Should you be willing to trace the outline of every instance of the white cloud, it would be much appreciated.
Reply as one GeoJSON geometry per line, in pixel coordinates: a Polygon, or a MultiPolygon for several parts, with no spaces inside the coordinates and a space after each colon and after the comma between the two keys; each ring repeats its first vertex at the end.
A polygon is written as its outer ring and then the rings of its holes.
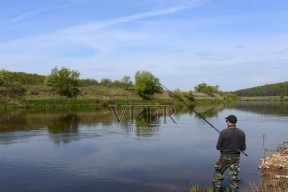
{"type": "Polygon", "coordinates": [[[11,23],[26,19],[27,18],[32,17],[34,15],[50,10],[49,8],[42,8],[44,9],[40,9],[32,11],[27,12],[17,16],[7,21],[10,22],[11,22],[11,23]]]}
{"type": "Polygon", "coordinates": [[[170,14],[178,12],[198,6],[203,5],[203,4],[208,2],[210,0],[192,0],[185,4],[181,5],[173,6],[175,7],[166,8],[154,11],[147,12],[136,14],[129,16],[120,17],[118,18],[105,21],[101,21],[93,22],[89,24],[81,25],[69,28],[64,31],[70,33],[72,32],[77,33],[85,31],[97,30],[98,29],[107,27],[118,24],[130,22],[152,17],[170,14]]]}
{"type": "MultiPolygon", "coordinates": [[[[133,76],[137,70],[149,70],[159,78],[172,89],[179,88],[184,90],[191,89],[199,83],[205,82],[215,85],[219,84],[221,89],[227,90],[236,89],[231,86],[231,80],[236,73],[237,76],[237,84],[245,85],[253,84],[284,78],[284,74],[278,78],[276,74],[287,69],[285,62],[288,58],[287,46],[288,36],[284,33],[241,36],[237,38],[228,37],[221,33],[209,35],[210,26],[224,27],[228,24],[235,24],[249,21],[249,18],[258,19],[261,15],[219,17],[203,18],[189,18],[182,20],[172,19],[168,20],[148,21],[144,18],[168,15],[198,6],[209,1],[196,0],[186,3],[168,8],[121,17],[109,20],[98,21],[76,26],[45,34],[18,39],[0,44],[1,68],[45,74],[49,73],[53,66],[65,66],[79,71],[82,78],[108,78],[119,79],[126,75],[133,76]],[[68,56],[82,48],[92,51],[89,57],[77,57],[78,53],[70,57],[68,56]],[[270,79],[265,79],[254,74],[259,73],[269,73],[270,79]],[[132,30],[125,26],[132,24],[132,30]]],[[[22,20],[38,13],[23,16],[22,20]]]]}
{"type": "MultiPolygon", "coordinates": [[[[172,7],[154,11],[127,16],[117,18],[105,21],[99,21],[87,24],[72,27],[60,30],[61,31],[36,36],[28,37],[20,39],[16,39],[11,41],[0,44],[0,49],[2,53],[6,53],[10,52],[17,55],[17,52],[30,53],[36,52],[38,54],[49,54],[52,50],[58,51],[62,48],[68,46],[86,45],[95,49],[105,52],[109,51],[109,45],[115,44],[127,41],[131,41],[141,39],[143,34],[124,31],[118,30],[114,31],[109,30],[105,30],[105,28],[118,24],[130,22],[150,17],[165,15],[177,12],[197,6],[198,6],[208,1],[206,0],[194,0],[190,2],[180,6],[172,7]]],[[[11,20],[15,22],[48,10],[63,8],[72,4],[63,6],[51,8],[47,8],[25,13],[11,20]]]]}
{"type": "Polygon", "coordinates": [[[7,23],[12,23],[24,20],[32,17],[36,17],[37,15],[45,12],[57,10],[62,9],[78,4],[80,2],[75,1],[74,3],[71,3],[60,6],[50,7],[43,8],[39,9],[26,12],[19,15],[7,21],[7,23]]]}

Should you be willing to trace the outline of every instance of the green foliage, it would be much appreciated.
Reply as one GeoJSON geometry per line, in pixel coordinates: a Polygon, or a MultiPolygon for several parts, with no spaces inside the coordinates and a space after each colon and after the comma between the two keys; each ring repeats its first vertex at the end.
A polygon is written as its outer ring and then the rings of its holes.
{"type": "Polygon", "coordinates": [[[19,83],[14,81],[15,82],[11,81],[14,80],[13,77],[13,73],[5,70],[0,70],[0,86],[2,87],[0,90],[0,98],[6,100],[14,99],[18,99],[22,97],[26,92],[26,89],[23,88],[22,84],[19,83]]]}
{"type": "Polygon", "coordinates": [[[0,70],[0,86],[6,86],[10,84],[11,82],[11,77],[9,72],[5,70],[0,70]]]}
{"type": "Polygon", "coordinates": [[[183,92],[183,96],[187,99],[190,101],[188,102],[195,102],[195,98],[193,92],[194,91],[189,91],[187,92],[183,92]]]}
{"type": "Polygon", "coordinates": [[[113,83],[112,80],[108,79],[103,79],[100,81],[100,85],[103,86],[107,87],[111,87],[113,83]]]}
{"type": "Polygon", "coordinates": [[[45,78],[45,76],[36,74],[29,74],[22,72],[10,72],[11,78],[13,83],[17,83],[23,85],[43,85],[43,82],[45,78]]]}
{"type": "Polygon", "coordinates": [[[76,71],[72,70],[69,69],[64,67],[59,70],[58,69],[56,66],[54,69],[53,68],[50,75],[46,77],[45,82],[45,83],[47,86],[51,86],[54,91],[61,95],[63,95],[69,97],[76,97],[77,93],[79,92],[77,88],[77,83],[80,73],[76,71]]]}
{"type": "Polygon", "coordinates": [[[11,84],[30,85],[43,85],[43,82],[45,78],[45,76],[36,74],[29,74],[22,72],[12,72],[4,70],[0,70],[0,86],[3,86],[11,84]]]}
{"type": "Polygon", "coordinates": [[[128,84],[132,84],[132,81],[130,81],[131,78],[129,76],[125,75],[121,80],[121,82],[128,84]]]}
{"type": "Polygon", "coordinates": [[[141,71],[137,71],[135,75],[135,90],[141,97],[146,98],[150,96],[148,95],[152,95],[155,93],[160,93],[162,90],[159,81],[159,79],[155,77],[152,73],[148,71],[144,71],[140,72],[141,71]]]}
{"type": "Polygon", "coordinates": [[[261,86],[254,87],[246,89],[239,90],[234,92],[237,96],[247,97],[260,96],[282,96],[280,97],[288,96],[288,82],[282,82],[284,83],[269,84],[261,86]]]}
{"type": "Polygon", "coordinates": [[[207,85],[206,83],[202,83],[194,87],[196,92],[200,92],[205,93],[209,95],[213,96],[214,93],[218,93],[219,91],[219,87],[218,85],[214,86],[207,85]]]}
{"type": "Polygon", "coordinates": [[[115,87],[122,88],[127,90],[131,88],[133,85],[132,81],[130,81],[130,77],[129,76],[125,76],[120,80],[122,81],[117,80],[113,81],[109,79],[102,79],[99,84],[100,86],[109,87],[115,87]]]}
{"type": "Polygon", "coordinates": [[[279,145],[276,150],[279,151],[287,150],[288,148],[288,141],[283,141],[282,144],[279,145]]]}
{"type": "Polygon", "coordinates": [[[129,79],[131,79],[130,76],[125,75],[121,80],[121,81],[124,86],[124,88],[128,90],[129,89],[133,86],[133,82],[129,79]]]}
{"type": "Polygon", "coordinates": [[[0,99],[6,100],[15,99],[19,99],[23,97],[27,90],[22,87],[21,85],[17,84],[12,84],[10,85],[5,87],[1,87],[0,92],[0,99]]]}
{"type": "Polygon", "coordinates": [[[177,89],[171,93],[169,93],[169,95],[170,97],[177,98],[177,100],[183,102],[189,106],[189,107],[193,108],[193,107],[195,103],[195,99],[194,95],[192,91],[184,92],[183,92],[179,89],[177,89]]]}
{"type": "Polygon", "coordinates": [[[171,97],[175,97],[180,101],[184,101],[184,97],[182,96],[184,96],[180,89],[177,89],[171,93],[169,93],[170,98],[171,97]]]}
{"type": "Polygon", "coordinates": [[[82,80],[78,80],[78,86],[81,87],[91,86],[98,85],[99,84],[97,80],[93,79],[80,79],[82,80]]]}
{"type": "Polygon", "coordinates": [[[229,101],[236,101],[238,98],[236,94],[232,93],[225,93],[223,96],[224,100],[229,101]]]}

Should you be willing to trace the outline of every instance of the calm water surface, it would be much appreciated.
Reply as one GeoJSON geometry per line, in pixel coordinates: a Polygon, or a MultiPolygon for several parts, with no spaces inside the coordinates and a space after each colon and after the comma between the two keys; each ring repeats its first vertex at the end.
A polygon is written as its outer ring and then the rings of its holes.
{"type": "MultiPolygon", "coordinates": [[[[193,113],[180,109],[173,117],[177,125],[168,117],[164,125],[164,116],[160,117],[160,124],[151,126],[147,124],[137,125],[131,122],[128,110],[119,124],[109,109],[93,110],[63,111],[12,111],[0,112],[0,191],[59,191],[63,192],[82,191],[99,191],[112,192],[147,191],[151,192],[165,191],[183,191],[191,187],[192,183],[198,184],[202,187],[210,187],[215,164],[220,154],[215,148],[218,137],[218,133],[193,113]]],[[[263,155],[262,137],[265,133],[266,148],[274,149],[284,141],[288,141],[288,103],[251,103],[239,103],[234,107],[214,106],[195,108],[210,122],[221,131],[226,125],[224,118],[230,114],[235,114],[239,119],[237,126],[245,131],[247,140],[247,152],[249,157],[241,156],[241,170],[240,174],[242,187],[250,182],[258,183],[260,179],[260,174],[257,168],[263,155]]]]}

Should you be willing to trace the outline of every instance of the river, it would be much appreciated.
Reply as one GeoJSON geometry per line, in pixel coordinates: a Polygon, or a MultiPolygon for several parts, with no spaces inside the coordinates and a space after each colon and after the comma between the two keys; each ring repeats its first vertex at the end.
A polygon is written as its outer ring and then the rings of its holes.
{"type": "MultiPolygon", "coordinates": [[[[21,192],[59,191],[63,192],[84,191],[127,192],[131,191],[168,192],[185,191],[195,184],[203,188],[210,187],[215,163],[218,159],[219,153],[215,147],[219,134],[204,121],[194,113],[182,108],[176,111],[170,116],[161,111],[163,106],[154,107],[150,121],[135,114],[131,116],[131,108],[127,107],[125,112],[121,107],[117,107],[118,120],[109,108],[93,109],[30,110],[0,111],[0,188],[2,192],[14,191],[21,192]]],[[[217,105],[194,108],[219,130],[226,128],[225,117],[232,113],[238,117],[237,126],[243,130],[246,134],[248,157],[241,155],[241,171],[239,175],[241,179],[241,187],[247,187],[251,183],[259,184],[261,176],[257,168],[264,155],[263,144],[263,135],[267,155],[284,141],[288,141],[288,103],[282,102],[240,102],[232,106],[217,105]]],[[[226,179],[223,185],[229,185],[226,179]]]]}

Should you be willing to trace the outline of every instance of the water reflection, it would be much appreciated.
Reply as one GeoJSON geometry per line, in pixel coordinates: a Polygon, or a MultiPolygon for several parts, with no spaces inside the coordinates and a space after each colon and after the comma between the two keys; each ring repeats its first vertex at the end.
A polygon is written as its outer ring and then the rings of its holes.
{"type": "Polygon", "coordinates": [[[161,123],[160,121],[160,117],[164,114],[161,115],[158,110],[159,110],[159,108],[155,106],[150,108],[144,107],[141,109],[142,110],[135,113],[139,115],[134,116],[134,114],[131,119],[131,123],[135,124],[135,126],[131,126],[130,128],[130,132],[136,132],[134,133],[138,136],[150,137],[159,132],[159,127],[161,123]],[[132,118],[136,117],[135,118],[135,119],[132,118]]]}
{"type": "Polygon", "coordinates": [[[0,133],[8,133],[6,134],[0,134],[0,143],[10,144],[20,140],[26,140],[30,137],[36,136],[40,134],[40,132],[36,132],[37,130],[48,131],[50,137],[54,143],[68,143],[73,140],[79,140],[79,125],[82,124],[88,127],[92,127],[98,124],[109,126],[113,124],[113,116],[108,109],[97,109],[95,110],[88,110],[78,111],[62,110],[40,111],[33,110],[5,111],[1,111],[0,118],[0,133]]]}
{"type": "Polygon", "coordinates": [[[50,132],[56,133],[57,131],[62,132],[67,131],[71,129],[76,129],[71,125],[75,125],[80,123],[84,124],[88,126],[93,125],[100,123],[108,126],[114,123],[113,120],[113,116],[108,109],[100,109],[102,110],[76,111],[63,110],[49,111],[35,111],[31,110],[25,111],[0,111],[0,132],[6,132],[27,131],[36,130],[48,127],[50,132]],[[58,127],[58,129],[55,128],[58,127]]]}
{"type": "Polygon", "coordinates": [[[50,125],[49,123],[47,127],[48,128],[48,132],[52,134],[67,133],[77,133],[78,131],[78,124],[80,121],[80,119],[77,114],[67,114],[69,115],[61,116],[53,121],[50,125]]]}
{"type": "MultiPolygon", "coordinates": [[[[175,107],[170,105],[126,105],[119,108],[115,105],[110,105],[109,107],[114,117],[114,122],[119,125],[128,133],[135,133],[136,136],[151,137],[159,132],[159,128],[162,124],[166,124],[168,120],[170,120],[175,123],[176,123],[173,117],[177,111],[175,107]],[[161,123],[161,118],[163,120],[161,123]]],[[[178,113],[179,115],[179,110],[178,113]]]]}
{"type": "Polygon", "coordinates": [[[271,102],[255,101],[240,101],[242,102],[237,102],[235,106],[236,109],[244,111],[249,111],[255,113],[261,114],[280,115],[287,115],[288,113],[288,102],[270,101],[271,102]]]}
{"type": "MultiPolygon", "coordinates": [[[[201,114],[202,116],[206,118],[217,117],[219,112],[223,111],[226,107],[224,104],[219,104],[217,105],[212,105],[199,107],[195,107],[194,110],[201,114]]],[[[197,118],[200,118],[201,119],[198,115],[197,118]]]]}
{"type": "Polygon", "coordinates": [[[67,114],[69,115],[61,116],[60,117],[55,119],[50,125],[49,123],[47,127],[48,129],[48,133],[49,133],[52,140],[57,144],[64,143],[68,143],[72,140],[74,140],[74,141],[79,139],[79,137],[77,137],[78,129],[78,125],[80,121],[80,119],[77,114],[67,114]]]}
{"type": "MultiPolygon", "coordinates": [[[[156,113],[156,109],[148,113],[145,109],[135,116],[133,122],[129,113],[125,114],[119,123],[115,119],[110,109],[36,111],[9,111],[1,112],[0,119],[0,155],[0,171],[0,177],[7,180],[0,181],[1,191],[57,191],[60,187],[63,192],[80,191],[131,191],[183,191],[183,187],[187,188],[191,187],[191,180],[199,180],[199,186],[207,187],[211,186],[211,178],[214,170],[213,166],[219,154],[214,147],[218,137],[218,133],[214,131],[203,121],[185,107],[186,106],[177,107],[174,115],[177,125],[167,116],[167,124],[163,124],[164,118],[163,112],[156,113]],[[58,144],[53,146],[52,142],[58,144]]],[[[267,143],[277,144],[287,138],[287,126],[288,118],[284,116],[264,116],[258,114],[271,113],[271,105],[267,105],[268,111],[264,108],[256,112],[254,104],[250,107],[245,105],[232,107],[223,105],[213,105],[198,107],[194,109],[204,116],[216,127],[224,125],[223,118],[232,112],[248,120],[239,122],[247,134],[248,158],[243,157],[241,163],[243,168],[241,172],[244,183],[257,181],[259,177],[257,167],[263,152],[259,150],[262,146],[262,134],[267,134],[267,143]],[[244,110],[253,112],[254,114],[248,113],[244,110]]],[[[287,115],[286,111],[287,103],[283,106],[273,106],[274,110],[279,109],[280,113],[287,115]]]]}
{"type": "Polygon", "coordinates": [[[1,112],[0,117],[0,132],[6,132],[23,131],[30,130],[31,128],[27,118],[26,117],[23,113],[19,112],[13,112],[9,113],[1,112]]]}
{"type": "MultiPolygon", "coordinates": [[[[75,111],[71,110],[35,111],[31,110],[13,111],[0,111],[0,132],[26,132],[36,130],[43,130],[47,129],[50,137],[54,143],[68,143],[72,140],[78,140],[79,126],[80,124],[87,127],[95,127],[95,125],[109,126],[116,125],[121,127],[124,134],[128,135],[134,132],[136,136],[149,137],[156,135],[160,130],[159,128],[161,124],[165,124],[165,121],[174,124],[173,120],[163,112],[161,106],[156,106],[149,109],[146,107],[142,108],[141,111],[136,111],[134,115],[127,110],[118,123],[115,119],[115,116],[109,108],[105,108],[90,110],[79,110],[75,111]]],[[[228,108],[232,108],[243,111],[247,111],[259,114],[286,115],[288,114],[288,102],[254,102],[239,102],[234,105],[228,107],[223,104],[197,107],[193,108],[204,117],[207,118],[217,117],[224,110],[228,108]]],[[[175,106],[177,108],[173,113],[172,119],[179,119],[181,115],[188,114],[192,116],[193,112],[180,104],[175,106]]],[[[30,137],[34,134],[23,134],[22,136],[10,134],[8,135],[0,135],[0,141],[8,143],[18,139],[21,137],[30,137]]],[[[193,115],[199,119],[198,115],[193,115]]]]}

